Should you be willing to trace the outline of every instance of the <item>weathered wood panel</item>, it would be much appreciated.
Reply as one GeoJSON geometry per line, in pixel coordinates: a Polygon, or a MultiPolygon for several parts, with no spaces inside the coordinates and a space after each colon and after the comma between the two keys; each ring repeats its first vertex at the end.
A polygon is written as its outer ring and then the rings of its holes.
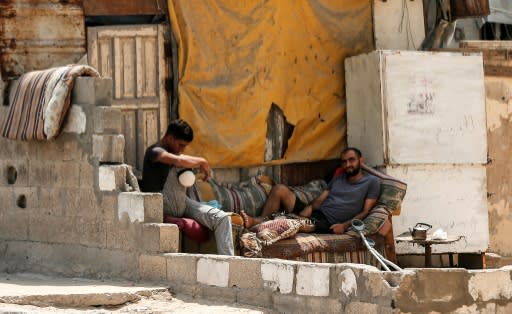
{"type": "Polygon", "coordinates": [[[4,80],[11,77],[17,77],[26,72],[77,62],[85,53],[85,38],[84,15],[80,0],[61,1],[55,0],[12,0],[8,1],[0,1],[0,69],[4,80]]]}
{"type": "Polygon", "coordinates": [[[453,20],[454,19],[472,17],[486,16],[490,14],[489,0],[450,0],[450,7],[453,20]]]}
{"type": "Polygon", "coordinates": [[[153,15],[166,13],[167,8],[167,0],[125,0],[121,1],[117,0],[83,0],[83,4],[85,15],[90,16],[113,15],[153,15]]]}
{"type": "Polygon", "coordinates": [[[158,140],[167,127],[169,109],[168,98],[164,83],[167,76],[167,65],[164,53],[164,27],[157,25],[142,25],[140,26],[128,26],[94,27],[88,29],[89,47],[89,63],[97,67],[100,73],[105,76],[111,76],[113,80],[113,106],[119,107],[124,112],[125,159],[130,164],[141,170],[145,148],[158,140]]]}

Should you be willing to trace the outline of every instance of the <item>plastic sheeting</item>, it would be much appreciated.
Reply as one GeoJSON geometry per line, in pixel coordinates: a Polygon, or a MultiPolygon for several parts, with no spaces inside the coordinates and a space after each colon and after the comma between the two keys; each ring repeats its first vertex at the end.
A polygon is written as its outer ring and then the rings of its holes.
{"type": "Polygon", "coordinates": [[[276,0],[260,1],[214,0],[195,1],[185,0],[168,0],[172,27],[179,47],[179,115],[193,126],[196,136],[186,153],[205,156],[214,167],[236,167],[265,164],[264,159],[268,114],[273,102],[282,109],[287,120],[295,127],[283,159],[273,163],[286,163],[338,158],[346,136],[344,74],[344,58],[372,50],[373,44],[371,1],[353,0],[276,0]]]}

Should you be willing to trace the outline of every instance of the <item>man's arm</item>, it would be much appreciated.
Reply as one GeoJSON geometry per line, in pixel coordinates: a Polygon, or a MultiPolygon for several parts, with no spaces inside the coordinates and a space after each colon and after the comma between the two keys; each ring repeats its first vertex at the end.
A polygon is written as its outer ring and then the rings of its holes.
{"type": "Polygon", "coordinates": [[[365,199],[364,205],[362,211],[356,215],[351,219],[342,223],[331,225],[330,229],[334,231],[332,232],[338,234],[343,234],[351,225],[351,221],[354,219],[358,219],[362,220],[363,219],[367,216],[369,212],[375,205],[377,201],[377,199],[365,199]]]}
{"type": "Polygon", "coordinates": [[[315,210],[319,209],[321,205],[329,195],[329,190],[323,190],[320,195],[309,204],[306,206],[304,208],[299,215],[305,217],[310,217],[312,213],[313,210],[315,210]]]}
{"type": "Polygon", "coordinates": [[[183,168],[199,168],[206,175],[206,179],[211,176],[211,169],[208,162],[205,158],[187,155],[182,154],[178,155],[163,151],[165,152],[161,152],[155,160],[155,162],[159,162],[171,165],[174,165],[183,168]]]}

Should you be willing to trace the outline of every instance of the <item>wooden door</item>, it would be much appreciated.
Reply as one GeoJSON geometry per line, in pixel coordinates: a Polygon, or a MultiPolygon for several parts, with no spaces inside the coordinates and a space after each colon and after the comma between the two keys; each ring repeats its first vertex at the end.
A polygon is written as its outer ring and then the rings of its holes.
{"type": "Polygon", "coordinates": [[[97,69],[103,77],[111,77],[113,82],[113,100],[112,105],[122,110],[124,121],[125,151],[125,162],[135,167],[139,174],[142,169],[143,159],[145,148],[157,141],[165,131],[168,123],[169,105],[165,85],[167,74],[167,68],[164,50],[164,27],[159,25],[132,25],[128,26],[112,26],[92,27],[88,28],[88,56],[89,64],[97,69]]]}

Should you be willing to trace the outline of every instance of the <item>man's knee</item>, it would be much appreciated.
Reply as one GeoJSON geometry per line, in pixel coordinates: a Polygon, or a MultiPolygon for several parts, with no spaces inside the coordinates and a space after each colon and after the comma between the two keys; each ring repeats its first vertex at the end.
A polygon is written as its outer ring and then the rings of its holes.
{"type": "Polygon", "coordinates": [[[286,185],[282,184],[278,184],[273,187],[272,192],[276,195],[281,196],[285,196],[289,194],[290,193],[292,193],[290,189],[286,185]]]}

